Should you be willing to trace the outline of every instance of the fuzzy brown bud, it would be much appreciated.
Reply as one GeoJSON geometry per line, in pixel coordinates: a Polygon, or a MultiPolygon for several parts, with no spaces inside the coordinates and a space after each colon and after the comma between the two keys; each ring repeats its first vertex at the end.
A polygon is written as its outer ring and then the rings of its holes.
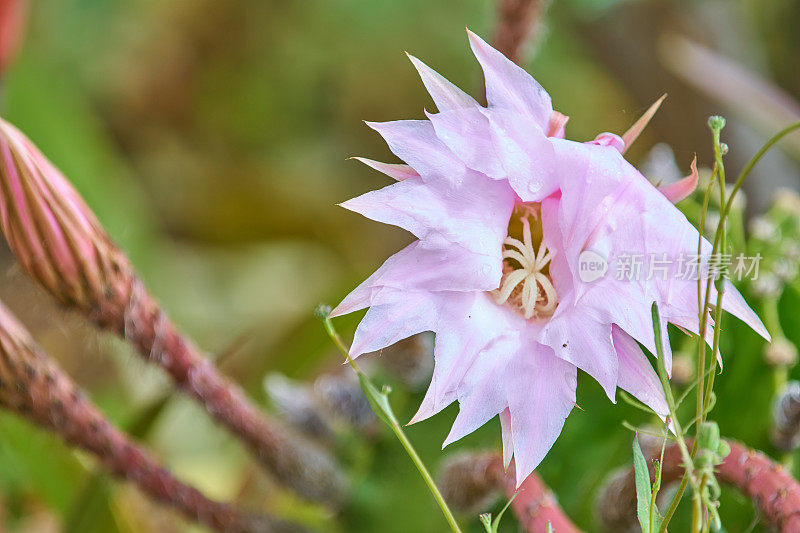
{"type": "Polygon", "coordinates": [[[796,449],[800,443],[800,382],[794,381],[790,381],[786,386],[784,390],[777,399],[773,411],[773,421],[771,437],[772,443],[779,449],[786,452],[796,449]]]}

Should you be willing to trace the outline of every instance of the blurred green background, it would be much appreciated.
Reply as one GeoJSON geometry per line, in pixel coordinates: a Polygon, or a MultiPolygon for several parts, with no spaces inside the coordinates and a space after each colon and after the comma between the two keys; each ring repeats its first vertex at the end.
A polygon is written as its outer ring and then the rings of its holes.
{"type": "MultiPolygon", "coordinates": [[[[423,107],[433,107],[403,51],[409,51],[473,94],[479,94],[480,73],[467,45],[465,26],[489,38],[496,8],[489,0],[227,0],[40,0],[31,5],[29,28],[19,56],[3,78],[0,113],[27,133],[76,185],[175,321],[205,349],[224,358],[220,367],[269,410],[263,379],[272,371],[305,381],[339,370],[340,359],[312,312],[318,302],[335,303],[411,237],[400,230],[370,222],[335,206],[338,202],[389,183],[389,179],[346,159],[353,154],[392,161],[383,143],[362,121],[422,117],[423,107]]],[[[733,174],[771,133],[800,115],[800,2],[793,0],[555,0],[525,66],[548,89],[558,110],[571,116],[567,137],[586,141],[601,131],[623,132],[661,93],[670,93],[665,105],[629,154],[656,181],[686,172],[694,152],[706,167],[711,160],[706,118],[715,112],[728,116],[729,174],[733,174]]],[[[131,428],[179,475],[213,496],[296,519],[322,531],[444,532],[445,523],[401,448],[381,427],[364,436],[345,429],[330,443],[355,481],[352,499],[340,514],[303,503],[259,473],[245,451],[194,404],[172,393],[166,379],[115,339],[97,333],[78,317],[59,310],[16,269],[9,252],[3,249],[0,294],[46,348],[117,424],[131,428]],[[167,395],[171,395],[154,418],[146,413],[167,395]]],[[[0,414],[0,530],[35,532],[184,531],[193,527],[123,484],[96,477],[95,462],[11,415],[0,414]]],[[[625,403],[609,404],[598,385],[584,376],[579,382],[579,406],[539,471],[577,524],[590,532],[599,528],[593,502],[607,472],[629,462],[631,432],[621,425],[653,422],[625,403]]],[[[713,414],[725,434],[773,454],[768,438],[774,371],[763,361],[761,341],[730,319],[723,340],[726,369],[717,381],[718,404],[713,414]]],[[[747,192],[748,218],[767,210],[776,187],[798,187],[800,143],[796,136],[757,168],[747,192]]],[[[452,406],[441,415],[407,430],[433,471],[451,450],[497,448],[500,439],[496,421],[443,452],[438,449],[457,410],[452,406]]],[[[378,364],[371,370],[396,388],[392,398],[403,421],[411,417],[425,388],[378,364]]],[[[764,301],[764,306],[778,299],[785,331],[792,341],[800,341],[800,294],[792,281],[764,301]]],[[[725,492],[721,515],[728,531],[747,531],[756,518],[751,504],[734,493],[725,492]]],[[[336,321],[348,338],[359,316],[336,321]]],[[[480,531],[476,515],[464,517],[470,531],[480,531]]],[[[785,243],[797,239],[793,229],[778,239],[785,243]]],[[[518,530],[509,514],[504,530],[518,530]]]]}

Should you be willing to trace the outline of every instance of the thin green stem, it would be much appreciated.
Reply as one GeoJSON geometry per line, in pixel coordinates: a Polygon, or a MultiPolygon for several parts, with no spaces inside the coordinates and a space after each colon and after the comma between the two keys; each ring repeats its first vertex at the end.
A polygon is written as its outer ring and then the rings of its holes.
{"type": "MultiPolygon", "coordinates": [[[[698,263],[698,269],[697,286],[699,337],[698,349],[697,370],[696,374],[699,380],[697,385],[696,394],[696,417],[699,418],[704,406],[702,379],[700,376],[705,376],[705,355],[706,351],[705,338],[707,326],[707,314],[705,303],[702,296],[702,286],[701,265],[698,263]]],[[[700,218],[698,225],[698,232],[699,236],[698,241],[697,255],[700,259],[702,252],[703,236],[706,217],[711,191],[714,182],[718,175],[718,167],[715,163],[709,184],[705,192],[700,218]]]]}
{"type": "MultiPolygon", "coordinates": [[[[437,486],[433,478],[397,420],[393,412],[389,411],[385,419],[416,467],[436,502],[440,508],[453,533],[462,533],[454,516],[437,486]]],[[[348,348],[336,331],[329,317],[325,316],[323,320],[327,333],[339,350],[344,356],[347,362],[361,379],[370,382],[368,377],[350,356],[348,348]]]]}
{"type": "Polygon", "coordinates": [[[654,336],[657,354],[657,367],[658,375],[664,391],[669,411],[669,417],[683,460],[686,471],[677,495],[674,499],[660,528],[660,533],[666,532],[667,525],[675,510],[688,481],[697,494],[697,486],[694,477],[694,468],[692,456],[687,447],[683,431],[677,415],[675,402],[665,365],[662,341],[662,335],[658,307],[654,301],[652,308],[654,336]]]}
{"type": "MultiPolygon", "coordinates": [[[[710,404],[716,373],[716,367],[719,356],[719,340],[721,331],[722,313],[722,301],[724,293],[724,276],[720,272],[715,282],[717,290],[717,297],[714,312],[714,329],[712,345],[712,352],[711,371],[707,379],[704,402],[702,408],[698,414],[699,418],[697,429],[705,420],[710,404]]],[[[720,130],[713,130],[713,144],[715,159],[715,165],[718,170],[718,180],[720,197],[718,203],[723,207],[726,203],[726,185],[725,172],[720,143],[720,130]]],[[[724,254],[727,243],[726,220],[728,213],[727,209],[723,215],[722,211],[716,232],[719,237],[719,245],[724,254]]],[[[699,342],[704,346],[706,340],[701,338],[699,342]]]]}
{"type": "MultiPolygon", "coordinates": [[[[737,193],[743,184],[746,178],[755,166],[768,151],[779,141],[784,137],[796,130],[800,130],[800,122],[795,122],[777,133],[762,146],[745,166],[735,181],[732,191],[720,213],[721,217],[727,216],[728,212],[731,210],[734,199],[737,193]]],[[[714,250],[718,249],[718,242],[720,238],[719,230],[715,236],[714,245],[714,250]]]]}

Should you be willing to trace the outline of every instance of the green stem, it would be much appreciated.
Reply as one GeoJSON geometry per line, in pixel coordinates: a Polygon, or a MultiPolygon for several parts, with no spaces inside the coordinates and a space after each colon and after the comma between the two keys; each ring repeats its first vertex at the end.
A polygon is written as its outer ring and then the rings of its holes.
{"type": "Polygon", "coordinates": [[[694,477],[694,468],[692,456],[686,444],[683,431],[679,422],[674,398],[666,369],[662,343],[662,335],[658,307],[654,301],[652,309],[654,336],[657,354],[657,370],[666,398],[669,411],[669,416],[683,460],[686,471],[677,495],[674,499],[658,532],[665,533],[668,523],[674,513],[681,496],[686,486],[687,482],[691,482],[693,489],[697,489],[694,477]]]}
{"type": "MultiPolygon", "coordinates": [[[[433,478],[392,412],[388,411],[386,421],[396,436],[418,470],[432,495],[445,517],[453,533],[462,533],[454,516],[435,483],[433,478]]],[[[335,329],[329,317],[325,316],[323,320],[327,333],[337,347],[344,356],[347,362],[360,378],[369,382],[370,380],[349,355],[349,350],[335,329]]]]}
{"type": "MultiPolygon", "coordinates": [[[[698,382],[696,392],[696,418],[699,418],[704,406],[703,389],[702,383],[706,372],[705,365],[705,356],[706,350],[705,337],[707,326],[707,315],[706,304],[702,296],[702,277],[700,274],[700,264],[698,264],[698,270],[697,285],[699,337],[698,349],[697,370],[698,382]]],[[[719,167],[715,164],[712,173],[708,187],[705,192],[700,218],[698,225],[698,232],[699,236],[698,240],[697,255],[700,259],[702,252],[703,236],[707,211],[712,187],[715,180],[718,176],[719,167]]],[[[708,295],[708,286],[706,292],[708,295]]]]}
{"type": "MultiPolygon", "coordinates": [[[[784,137],[794,131],[800,129],[800,122],[796,122],[788,126],[776,134],[764,144],[745,166],[735,182],[732,191],[720,213],[721,217],[727,216],[728,212],[731,210],[734,199],[738,191],[743,184],[746,178],[755,166],[769,150],[774,145],[784,137]]],[[[720,238],[720,233],[718,230],[714,242],[714,250],[718,249],[718,242],[720,238]]]]}
{"type": "MultiPolygon", "coordinates": [[[[722,313],[722,300],[724,293],[724,276],[720,274],[716,281],[717,297],[714,312],[714,329],[712,345],[712,352],[711,371],[708,376],[705,393],[705,397],[702,408],[698,414],[698,418],[697,430],[705,420],[710,404],[716,373],[716,367],[719,356],[719,341],[721,329],[722,313]]],[[[720,130],[713,130],[713,144],[715,159],[715,165],[718,170],[718,178],[720,198],[719,200],[720,206],[724,206],[726,202],[725,189],[726,184],[725,173],[720,144],[720,130]]],[[[727,246],[726,221],[728,210],[724,214],[721,212],[716,234],[720,237],[719,244],[723,254],[727,246]]],[[[705,338],[699,340],[701,345],[705,346],[705,338]]],[[[708,293],[706,299],[708,302],[708,293]]]]}

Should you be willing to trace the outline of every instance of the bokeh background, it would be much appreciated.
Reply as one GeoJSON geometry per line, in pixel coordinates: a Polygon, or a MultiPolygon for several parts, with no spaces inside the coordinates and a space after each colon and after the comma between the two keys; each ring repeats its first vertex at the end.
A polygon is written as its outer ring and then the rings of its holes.
{"type": "MultiPolygon", "coordinates": [[[[39,0],[31,5],[28,30],[18,57],[2,79],[0,114],[26,132],[75,184],[176,322],[220,361],[220,367],[268,409],[284,414],[307,389],[289,389],[275,373],[306,383],[340,370],[341,360],[312,311],[319,302],[335,303],[412,237],[402,231],[366,221],[335,204],[390,181],[348,159],[352,154],[392,161],[383,143],[362,121],[423,117],[423,107],[433,107],[403,51],[409,51],[473,94],[479,94],[480,74],[467,43],[464,27],[490,37],[497,7],[490,0],[130,0],[39,0]]],[[[555,0],[526,55],[525,66],[550,91],[556,108],[571,117],[566,133],[574,140],[589,140],[600,131],[623,132],[663,92],[670,96],[629,155],[655,181],[668,181],[686,172],[695,152],[702,166],[711,162],[707,116],[718,113],[727,116],[728,172],[733,175],[772,132],[800,117],[800,2],[793,0],[555,0]]],[[[0,254],[0,296],[111,419],[138,436],[180,476],[212,495],[301,521],[321,531],[443,532],[445,524],[401,447],[379,426],[339,429],[325,444],[337,453],[354,482],[352,500],[338,513],[302,502],[260,474],[245,451],[196,406],[173,392],[159,370],[144,364],[126,346],[59,309],[18,270],[6,248],[0,254]]],[[[125,485],[99,475],[94,461],[14,416],[0,413],[0,528],[12,531],[130,532],[190,530],[194,528],[125,485]]],[[[596,383],[581,377],[578,404],[559,441],[538,470],[577,524],[591,532],[600,528],[593,503],[608,472],[629,462],[631,434],[621,423],[650,424],[649,416],[621,402],[611,406],[596,383]]],[[[713,415],[726,435],[774,454],[768,439],[774,372],[763,359],[761,341],[730,319],[723,340],[726,368],[717,381],[718,403],[713,415]]],[[[370,368],[379,381],[394,385],[393,401],[403,421],[409,418],[421,398],[430,364],[430,339],[419,339],[370,368]]],[[[777,187],[798,188],[800,141],[796,134],[757,167],[746,190],[748,219],[768,210],[777,187]]],[[[496,421],[441,453],[439,447],[457,410],[453,405],[442,414],[407,430],[432,470],[456,450],[496,448],[500,439],[496,421]]],[[[728,491],[722,499],[722,517],[728,531],[760,530],[751,503],[728,491]]],[[[800,292],[788,282],[777,295],[783,328],[791,341],[800,341],[800,292]]],[[[336,320],[345,338],[351,336],[358,316],[336,320]]],[[[481,531],[476,515],[465,518],[471,531],[481,531]]],[[[504,530],[518,530],[509,514],[504,530]]]]}

